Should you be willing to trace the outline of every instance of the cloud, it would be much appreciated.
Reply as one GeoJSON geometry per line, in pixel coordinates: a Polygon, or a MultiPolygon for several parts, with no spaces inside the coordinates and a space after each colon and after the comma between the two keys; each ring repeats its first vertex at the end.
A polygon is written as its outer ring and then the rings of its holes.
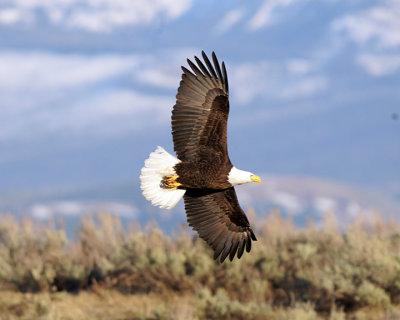
{"type": "Polygon", "coordinates": [[[55,201],[57,202],[45,203],[37,203],[32,205],[28,210],[33,217],[42,220],[46,220],[57,215],[70,216],[78,216],[90,213],[99,212],[109,212],[123,217],[132,218],[136,216],[138,212],[137,208],[129,204],[117,202],[85,201],[55,201]]]}
{"type": "Polygon", "coordinates": [[[51,24],[64,27],[81,29],[92,32],[100,32],[111,31],[116,28],[131,25],[148,25],[158,19],[169,21],[179,18],[183,14],[191,7],[191,0],[152,0],[148,1],[134,0],[103,0],[99,1],[83,0],[46,1],[34,0],[30,1],[22,0],[5,1],[0,6],[0,23],[5,24],[13,24],[18,23],[33,24],[38,22],[41,15],[45,16],[51,24]]]}
{"type": "Polygon", "coordinates": [[[396,0],[383,0],[377,4],[366,9],[337,18],[331,25],[334,32],[339,32],[345,35],[351,42],[355,43],[357,48],[355,60],[357,64],[364,68],[367,73],[373,76],[385,76],[398,72],[400,67],[400,56],[397,51],[400,47],[400,2],[396,0]]]}
{"type": "Polygon", "coordinates": [[[177,87],[179,83],[180,79],[180,73],[177,68],[163,67],[157,68],[151,68],[144,70],[138,74],[137,78],[140,82],[154,86],[162,88],[166,88],[173,89],[177,87]]]}
{"type": "Polygon", "coordinates": [[[332,25],[333,30],[344,32],[353,41],[359,45],[367,45],[372,42],[377,49],[385,49],[400,47],[400,2],[397,0],[386,0],[379,2],[379,5],[366,9],[365,9],[353,14],[349,14],[334,21],[332,25]]]}
{"type": "Polygon", "coordinates": [[[357,57],[357,63],[361,66],[370,74],[374,76],[383,76],[393,74],[400,70],[400,54],[362,54],[357,57]]]}
{"type": "Polygon", "coordinates": [[[248,103],[257,98],[267,99],[288,100],[307,98],[319,93],[326,89],[329,80],[323,75],[315,71],[311,72],[311,66],[312,62],[299,59],[291,59],[287,61],[268,61],[264,60],[255,62],[248,62],[232,66],[230,72],[232,97],[238,103],[243,105],[248,103]]]}
{"type": "Polygon", "coordinates": [[[296,196],[295,195],[283,192],[276,192],[271,194],[271,201],[280,206],[281,206],[292,214],[296,215],[300,213],[304,210],[304,207],[300,199],[296,196]]]}
{"type": "Polygon", "coordinates": [[[0,24],[9,25],[11,25],[20,22],[28,23],[32,21],[33,21],[34,17],[33,17],[32,13],[22,10],[15,8],[5,8],[7,9],[0,10],[0,24]]]}
{"type": "Polygon", "coordinates": [[[194,54],[198,55],[201,51],[197,48],[182,47],[182,48],[170,50],[165,50],[160,54],[155,53],[155,54],[146,57],[146,59],[141,62],[142,68],[135,73],[135,79],[142,84],[149,85],[156,88],[176,90],[181,79],[181,71],[180,66],[183,65],[187,58],[191,58],[194,54]]]}
{"type": "Polygon", "coordinates": [[[289,99],[296,99],[309,97],[320,92],[326,88],[328,84],[327,78],[322,76],[308,76],[289,83],[287,87],[283,87],[280,94],[282,98],[289,99]]]}
{"type": "Polygon", "coordinates": [[[337,200],[329,197],[319,196],[318,196],[314,199],[313,203],[316,210],[322,213],[324,213],[329,212],[327,211],[333,212],[337,211],[337,200]]]}
{"type": "MultiPolygon", "coordinates": [[[[131,54],[99,54],[95,55],[75,54],[64,54],[49,52],[20,52],[16,51],[0,52],[0,111],[0,142],[24,141],[61,133],[76,134],[88,133],[99,137],[120,135],[129,132],[144,130],[144,124],[150,121],[157,124],[168,123],[171,108],[175,102],[175,96],[181,73],[179,67],[184,58],[199,50],[183,48],[145,55],[131,54]]],[[[291,59],[279,62],[263,60],[234,64],[228,70],[232,91],[232,97],[237,105],[244,105],[256,99],[273,99],[281,101],[288,101],[306,99],[323,91],[327,85],[327,79],[311,68],[312,61],[303,59],[291,59]]]]}
{"type": "MultiPolygon", "coordinates": [[[[346,212],[350,217],[355,218],[359,215],[362,210],[361,206],[356,202],[355,201],[351,201],[346,208],[346,212]]],[[[367,210],[364,211],[368,212],[367,210]]]]}
{"type": "MultiPolygon", "coordinates": [[[[0,94],[2,98],[0,102],[0,124],[2,128],[0,135],[0,140],[5,141],[26,135],[34,137],[35,133],[44,132],[60,123],[54,120],[61,118],[67,119],[65,112],[82,100],[86,100],[88,96],[95,95],[99,88],[125,76],[137,66],[140,58],[135,56],[113,55],[99,55],[95,56],[79,55],[57,54],[46,52],[0,52],[0,94]]],[[[81,108],[82,115],[90,105],[86,105],[81,108]]]]}
{"type": "Polygon", "coordinates": [[[257,11],[253,16],[248,23],[248,27],[250,31],[255,31],[271,23],[271,19],[272,13],[276,8],[281,7],[285,7],[295,2],[295,0],[268,0],[263,2],[263,4],[257,11]]]}
{"type": "Polygon", "coordinates": [[[0,52],[0,68],[2,72],[0,75],[0,90],[13,90],[28,89],[29,91],[54,90],[86,86],[101,82],[122,74],[126,74],[140,62],[139,57],[132,55],[89,55],[67,54],[56,54],[48,52],[0,52]]]}
{"type": "Polygon", "coordinates": [[[68,130],[88,132],[92,132],[98,135],[109,135],[122,134],[128,131],[138,131],[147,127],[149,123],[156,124],[168,123],[172,106],[175,102],[175,96],[148,95],[138,92],[132,89],[128,90],[120,89],[98,94],[80,102],[71,108],[67,109],[56,117],[56,124],[52,126],[54,130],[59,130],[63,127],[68,130]]]}
{"type": "MultiPolygon", "coordinates": [[[[37,139],[54,134],[90,134],[100,137],[114,136],[144,129],[148,123],[156,124],[167,123],[171,108],[175,101],[173,96],[148,95],[132,90],[124,90],[120,89],[103,92],[89,93],[85,96],[68,101],[66,97],[55,98],[55,103],[59,102],[64,105],[60,108],[53,108],[46,103],[41,107],[32,106],[30,112],[20,112],[18,118],[15,114],[4,118],[0,122],[4,128],[0,136],[0,141],[9,142],[15,140],[37,139]]],[[[39,98],[37,104],[43,103],[39,98]]]]}
{"type": "Polygon", "coordinates": [[[232,66],[228,72],[229,72],[228,76],[230,84],[231,89],[230,91],[235,100],[240,104],[245,104],[251,101],[262,94],[268,86],[268,78],[265,76],[269,70],[269,64],[265,61],[261,61],[257,63],[248,62],[237,65],[232,66]]]}
{"type": "Polygon", "coordinates": [[[166,119],[175,100],[174,94],[162,95],[151,90],[147,91],[140,90],[138,85],[142,80],[138,75],[152,74],[157,68],[154,64],[157,60],[148,56],[111,54],[89,55],[74,55],[45,52],[0,52],[0,94],[1,98],[0,103],[0,141],[9,143],[16,140],[37,139],[45,135],[63,132],[91,132],[102,135],[111,134],[120,134],[129,130],[137,130],[149,119],[156,123],[166,119]]]}
{"type": "Polygon", "coordinates": [[[304,59],[289,59],[286,63],[286,67],[289,72],[295,75],[302,75],[308,73],[312,70],[312,65],[311,61],[304,59]]]}
{"type": "Polygon", "coordinates": [[[228,11],[218,24],[217,23],[216,29],[219,34],[223,33],[229,30],[243,18],[244,13],[243,9],[239,8],[238,8],[228,11]]]}

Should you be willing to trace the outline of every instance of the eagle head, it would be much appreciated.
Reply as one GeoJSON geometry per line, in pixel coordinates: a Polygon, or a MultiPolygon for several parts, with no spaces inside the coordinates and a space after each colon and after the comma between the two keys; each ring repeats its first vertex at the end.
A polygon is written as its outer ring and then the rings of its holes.
{"type": "Polygon", "coordinates": [[[233,186],[242,184],[250,182],[261,182],[261,181],[260,177],[250,172],[237,169],[236,167],[232,167],[228,175],[228,182],[233,186]]]}

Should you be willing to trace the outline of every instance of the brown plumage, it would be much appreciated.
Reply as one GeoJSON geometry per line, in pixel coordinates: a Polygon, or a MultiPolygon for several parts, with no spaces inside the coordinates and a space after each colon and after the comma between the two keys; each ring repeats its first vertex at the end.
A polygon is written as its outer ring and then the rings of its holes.
{"type": "Polygon", "coordinates": [[[239,205],[234,188],[231,187],[223,190],[203,189],[188,189],[184,196],[185,208],[189,225],[198,232],[199,236],[207,242],[214,250],[214,260],[219,257],[222,263],[228,255],[232,262],[237,250],[238,259],[242,256],[244,248],[249,252],[251,248],[251,240],[257,240],[251,228],[248,220],[245,214],[239,205]]]}
{"type": "MultiPolygon", "coordinates": [[[[222,262],[229,256],[231,261],[236,254],[239,259],[245,250],[250,253],[252,239],[257,240],[245,214],[239,205],[233,185],[254,181],[261,181],[258,177],[246,171],[242,171],[234,168],[228,156],[227,143],[227,121],[229,113],[229,95],[228,80],[224,61],[220,67],[214,51],[212,55],[213,65],[203,51],[202,53],[204,63],[195,56],[196,66],[192,61],[187,60],[192,72],[182,66],[183,73],[172,114],[172,133],[174,148],[178,158],[169,175],[163,176],[161,186],[166,190],[173,189],[177,191],[184,190],[184,200],[188,223],[214,250],[214,258],[222,262]]],[[[155,204],[167,208],[171,208],[170,202],[159,200],[152,189],[146,190],[146,181],[152,178],[150,174],[142,178],[147,172],[155,170],[149,161],[141,173],[142,187],[145,196],[155,204]]],[[[165,150],[159,150],[151,155],[152,161],[162,158],[165,150]]]]}

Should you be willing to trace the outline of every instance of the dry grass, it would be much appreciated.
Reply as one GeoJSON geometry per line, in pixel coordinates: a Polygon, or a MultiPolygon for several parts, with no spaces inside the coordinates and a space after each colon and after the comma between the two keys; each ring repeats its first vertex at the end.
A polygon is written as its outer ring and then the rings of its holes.
{"type": "MultiPolygon", "coordinates": [[[[348,319],[361,320],[400,320],[400,307],[393,307],[386,309],[365,307],[353,312],[346,313],[342,310],[333,309],[329,314],[318,314],[312,303],[297,303],[291,307],[274,307],[265,304],[261,312],[256,315],[251,309],[255,305],[250,305],[240,313],[228,314],[224,310],[227,306],[218,307],[205,313],[202,309],[206,303],[200,296],[182,295],[175,293],[167,296],[153,293],[145,294],[123,294],[116,290],[98,288],[81,291],[77,294],[71,294],[64,292],[51,293],[47,292],[37,293],[23,293],[11,291],[0,291],[0,319],[5,320],[17,319],[36,320],[87,320],[96,319],[100,320],[121,319],[166,319],[174,320],[207,319],[232,319],[311,320],[317,319],[342,320],[348,319]]],[[[224,300],[216,299],[215,303],[220,303],[224,300]]]]}
{"type": "Polygon", "coordinates": [[[0,223],[0,319],[296,319],[400,319],[400,226],[392,222],[383,222],[379,215],[365,219],[361,216],[344,232],[337,231],[332,214],[326,214],[323,228],[317,228],[311,221],[306,229],[296,229],[290,219],[282,219],[276,211],[257,221],[250,210],[259,240],[253,247],[252,252],[237,261],[218,264],[213,261],[211,252],[200,239],[191,239],[185,227],[170,238],[153,224],[142,230],[135,223],[124,229],[118,218],[109,214],[99,214],[96,218],[85,217],[74,241],[67,241],[64,230],[55,228],[53,223],[38,225],[29,220],[17,221],[10,216],[4,216],[0,223]]]}

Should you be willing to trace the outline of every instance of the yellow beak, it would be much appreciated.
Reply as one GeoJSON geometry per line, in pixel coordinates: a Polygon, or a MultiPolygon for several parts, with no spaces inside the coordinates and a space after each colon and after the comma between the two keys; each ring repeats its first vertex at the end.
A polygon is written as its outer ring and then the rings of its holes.
{"type": "Polygon", "coordinates": [[[251,175],[250,177],[252,181],[260,183],[261,181],[260,177],[256,175],[251,175]]]}

